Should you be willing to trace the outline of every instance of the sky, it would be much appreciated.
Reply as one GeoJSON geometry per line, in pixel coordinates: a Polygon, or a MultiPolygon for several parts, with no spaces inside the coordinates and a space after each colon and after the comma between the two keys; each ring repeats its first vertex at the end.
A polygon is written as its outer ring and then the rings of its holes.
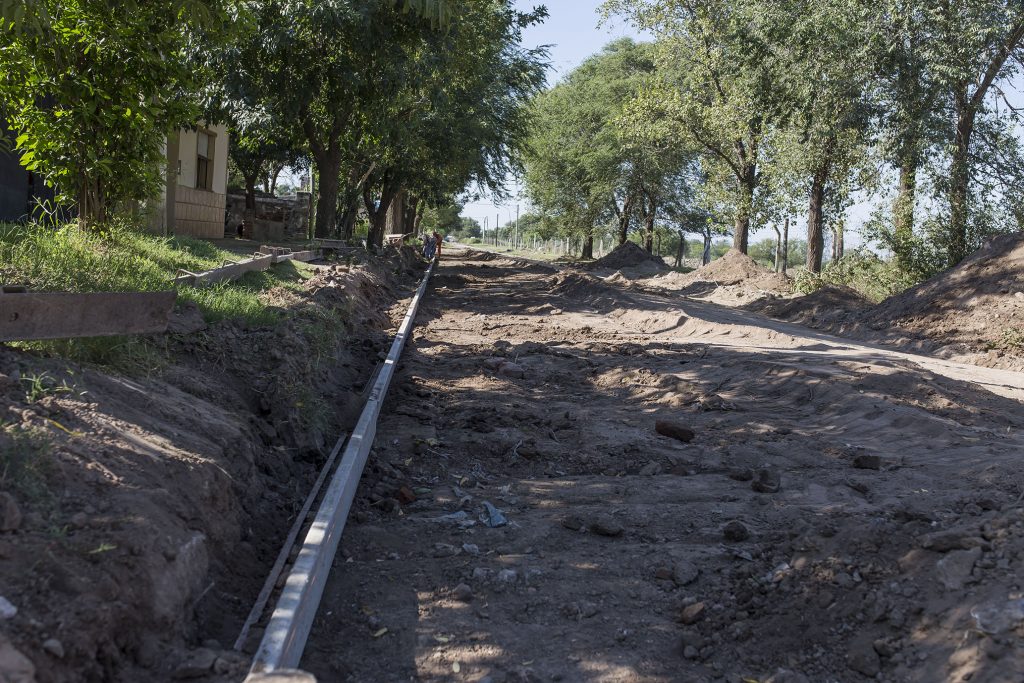
{"type": "MultiPolygon", "coordinates": [[[[550,17],[542,24],[528,28],[524,34],[524,46],[531,48],[543,45],[549,46],[551,66],[547,76],[549,86],[557,83],[559,79],[613,40],[623,37],[632,37],[642,41],[642,36],[621,20],[615,20],[608,25],[599,27],[600,17],[598,10],[604,0],[516,0],[516,7],[524,11],[540,4],[546,5],[550,17]]],[[[497,214],[501,216],[500,224],[504,224],[515,218],[517,203],[522,211],[526,211],[527,201],[514,197],[499,206],[489,199],[467,203],[461,215],[477,219],[483,225],[485,217],[489,226],[493,227],[497,214]]],[[[511,181],[508,188],[512,195],[518,194],[519,188],[511,181]]]]}

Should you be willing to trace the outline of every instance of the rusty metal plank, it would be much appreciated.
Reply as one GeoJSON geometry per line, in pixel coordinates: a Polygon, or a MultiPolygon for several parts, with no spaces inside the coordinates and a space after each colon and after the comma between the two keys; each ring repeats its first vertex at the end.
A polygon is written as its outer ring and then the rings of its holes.
{"type": "Polygon", "coordinates": [[[17,341],[158,333],[166,331],[169,315],[176,299],[176,291],[163,292],[93,293],[36,293],[0,294],[0,341],[17,341]]]}
{"type": "Polygon", "coordinates": [[[247,272],[265,270],[275,263],[275,256],[267,255],[236,263],[232,263],[216,269],[196,274],[188,274],[175,278],[171,283],[176,286],[184,285],[197,286],[210,284],[237,279],[247,272]]]}

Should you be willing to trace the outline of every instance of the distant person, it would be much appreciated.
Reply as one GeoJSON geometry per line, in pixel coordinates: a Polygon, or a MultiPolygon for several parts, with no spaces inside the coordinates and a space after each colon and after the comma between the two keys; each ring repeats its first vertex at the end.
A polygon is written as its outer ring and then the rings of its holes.
{"type": "Polygon", "coordinates": [[[432,259],[433,249],[433,237],[424,232],[421,237],[422,241],[422,255],[428,260],[432,259]]]}
{"type": "Polygon", "coordinates": [[[443,242],[443,237],[439,232],[435,231],[433,233],[433,238],[435,245],[436,255],[439,260],[441,256],[441,250],[443,242]]]}

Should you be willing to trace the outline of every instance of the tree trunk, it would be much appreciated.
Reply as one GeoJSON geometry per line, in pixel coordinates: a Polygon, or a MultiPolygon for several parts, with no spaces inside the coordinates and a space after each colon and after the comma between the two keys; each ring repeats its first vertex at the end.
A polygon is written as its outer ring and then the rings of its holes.
{"type": "Polygon", "coordinates": [[[750,223],[750,213],[757,184],[756,166],[748,164],[743,167],[739,181],[744,194],[743,198],[744,204],[740,207],[734,220],[734,241],[733,248],[744,254],[748,254],[750,223]]]}
{"type": "Polygon", "coordinates": [[[774,224],[773,228],[777,237],[774,264],[774,268],[775,272],[781,272],[782,262],[782,235],[778,226],[774,224]]]}
{"type": "Polygon", "coordinates": [[[790,218],[788,217],[784,220],[783,235],[783,248],[782,246],[783,256],[781,270],[782,274],[786,274],[788,270],[788,242],[790,222],[790,218]]]}
{"type": "Polygon", "coordinates": [[[356,196],[344,210],[339,220],[339,232],[342,239],[349,240],[353,238],[355,225],[358,216],[359,198],[356,196]]]}
{"type": "Polygon", "coordinates": [[[810,192],[807,231],[807,257],[806,266],[808,271],[814,273],[820,273],[822,264],[824,247],[823,230],[823,203],[827,172],[824,168],[820,168],[815,173],[813,178],[810,192]]]}
{"type": "Polygon", "coordinates": [[[281,165],[275,165],[271,170],[269,177],[270,179],[269,190],[269,194],[276,197],[276,187],[280,174],[285,166],[281,165]]]}
{"type": "Polygon", "coordinates": [[[685,257],[685,250],[686,246],[685,241],[685,232],[679,229],[679,239],[674,266],[676,268],[681,268],[685,257]]]}
{"type": "Polygon", "coordinates": [[[404,190],[396,195],[387,211],[386,226],[386,234],[406,234],[406,229],[405,223],[406,217],[406,213],[407,193],[404,190]]]}
{"type": "Polygon", "coordinates": [[[644,216],[644,248],[649,254],[653,254],[654,250],[654,239],[657,204],[654,198],[648,195],[644,216]]]}
{"type": "Polygon", "coordinates": [[[251,237],[254,233],[256,217],[256,193],[255,186],[257,178],[254,176],[245,178],[245,207],[243,221],[243,228],[242,235],[246,237],[251,237]]]}
{"type": "Polygon", "coordinates": [[[839,220],[833,228],[834,239],[833,240],[833,250],[834,260],[838,261],[844,257],[845,251],[844,236],[845,238],[845,225],[843,220],[839,220]]]}
{"type": "Polygon", "coordinates": [[[914,220],[914,208],[916,197],[918,159],[917,142],[914,138],[904,142],[899,158],[899,185],[898,194],[894,202],[893,210],[894,216],[894,240],[893,251],[898,263],[903,267],[909,266],[910,252],[913,242],[914,220]]]}
{"type": "Polygon", "coordinates": [[[328,238],[335,227],[337,214],[337,204],[340,182],[340,169],[341,161],[340,154],[319,154],[315,159],[318,175],[315,226],[314,233],[316,238],[328,238]]]}
{"type": "Polygon", "coordinates": [[[968,157],[970,141],[973,131],[975,117],[973,111],[963,110],[959,113],[950,169],[950,186],[949,190],[950,222],[947,253],[948,265],[952,266],[958,263],[968,255],[968,213],[970,170],[968,157]]]}
{"type": "Polygon", "coordinates": [[[588,232],[583,240],[581,258],[589,260],[593,259],[593,255],[594,237],[592,232],[588,232]]]}
{"type": "Polygon", "coordinates": [[[613,196],[613,205],[616,209],[618,221],[618,245],[623,245],[627,241],[629,225],[633,207],[633,198],[630,196],[625,199],[622,209],[619,210],[613,196]]]}
{"type": "Polygon", "coordinates": [[[704,240],[702,255],[702,264],[707,265],[711,260],[711,244],[712,236],[710,228],[705,228],[703,236],[704,240]]]}

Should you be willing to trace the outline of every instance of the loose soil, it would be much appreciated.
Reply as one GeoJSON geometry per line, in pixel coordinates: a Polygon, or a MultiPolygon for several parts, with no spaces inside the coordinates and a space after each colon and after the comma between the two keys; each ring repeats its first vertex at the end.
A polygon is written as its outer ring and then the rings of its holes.
{"type": "Polygon", "coordinates": [[[634,277],[639,276],[647,277],[668,270],[667,266],[662,258],[651,254],[634,242],[628,241],[618,246],[609,253],[586,266],[587,270],[602,271],[621,271],[634,277]]]}
{"type": "Polygon", "coordinates": [[[353,424],[361,405],[360,392],[389,343],[389,332],[405,310],[397,301],[407,297],[419,274],[414,255],[394,254],[387,259],[360,264],[319,266],[301,290],[281,288],[266,293],[268,303],[286,315],[285,323],[260,328],[232,322],[207,325],[194,309],[182,308],[171,323],[177,332],[152,339],[171,363],[130,377],[0,347],[0,606],[10,605],[16,615],[0,609],[0,681],[54,683],[91,681],[242,680],[248,659],[230,649],[319,467],[342,426],[353,424]],[[343,326],[344,335],[325,334],[322,321],[343,326]]]}
{"type": "Polygon", "coordinates": [[[1024,371],[1024,233],[996,237],[959,265],[874,306],[868,306],[851,290],[829,287],[813,294],[784,302],[768,299],[751,303],[746,307],[780,319],[798,322],[847,336],[885,343],[984,366],[1024,371]]]}
{"type": "Polygon", "coordinates": [[[1024,375],[921,356],[837,338],[738,309],[614,286],[591,278],[448,252],[436,274],[380,422],[378,436],[302,666],[326,681],[608,681],[781,682],[855,681],[1000,683],[1024,680],[1024,626],[1004,607],[1023,595],[1019,568],[1024,556],[1024,483],[1019,462],[1024,448],[1024,375]]]}
{"type": "Polygon", "coordinates": [[[734,249],[730,249],[727,253],[692,272],[684,274],[673,272],[643,281],[646,286],[675,292],[687,297],[729,305],[740,305],[768,295],[774,296],[787,295],[792,292],[792,280],[785,275],[770,270],[757,263],[750,257],[734,249]]]}

